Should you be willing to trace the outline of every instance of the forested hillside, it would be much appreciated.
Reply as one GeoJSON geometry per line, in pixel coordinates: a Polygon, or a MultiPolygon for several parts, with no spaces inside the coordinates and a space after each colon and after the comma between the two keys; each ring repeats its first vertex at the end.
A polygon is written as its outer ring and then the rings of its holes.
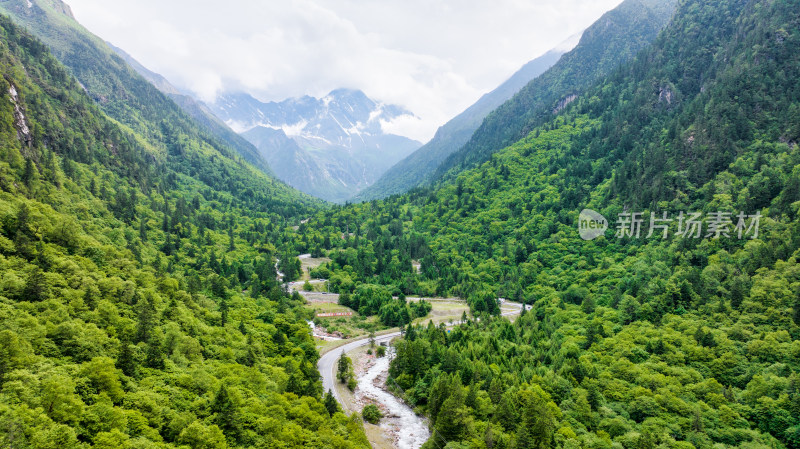
{"type": "Polygon", "coordinates": [[[12,448],[278,447],[361,448],[369,446],[358,423],[323,405],[321,386],[315,364],[318,357],[298,295],[288,296],[276,281],[276,256],[287,267],[293,258],[291,222],[309,211],[312,203],[249,166],[231,158],[211,143],[187,133],[189,128],[164,119],[150,136],[137,134],[139,105],[116,99],[104,105],[134,117],[127,127],[106,116],[44,44],[0,15],[0,303],[0,446],[12,448]]]}
{"type": "Polygon", "coordinates": [[[554,49],[529,62],[502,84],[492,91],[484,95],[474,104],[439,128],[432,139],[410,155],[394,165],[372,185],[363,190],[352,198],[357,202],[383,198],[396,194],[400,194],[427,181],[431,175],[447,156],[458,150],[471,136],[487,115],[514,95],[523,87],[557,62],[564,53],[564,50],[554,49]]]}
{"type": "Polygon", "coordinates": [[[110,43],[105,44],[125,61],[128,65],[160,91],[168,97],[194,120],[196,125],[245,157],[246,160],[272,176],[274,174],[267,162],[259,156],[257,148],[227,126],[224,122],[214,115],[205,104],[182,92],[161,75],[151,71],[138,62],[124,50],[114,46],[110,43]]]}
{"type": "MultiPolygon", "coordinates": [[[[8,14],[17,23],[25,27],[47,45],[54,56],[67,67],[103,112],[126,128],[133,130],[151,147],[167,153],[172,142],[185,148],[207,148],[224,156],[220,164],[208,164],[198,161],[172,167],[189,176],[222,176],[230,185],[217,184],[217,188],[223,188],[236,196],[253,199],[252,205],[271,203],[279,198],[285,201],[286,213],[294,214],[292,202],[309,203],[309,198],[300,199],[296,192],[281,182],[269,177],[252,177],[247,169],[242,169],[245,160],[268,172],[266,165],[251,145],[230,145],[224,142],[226,136],[216,137],[210,131],[222,131],[212,123],[198,123],[169,98],[134,70],[103,41],[89,32],[74,20],[68,6],[60,0],[11,0],[0,3],[0,13],[8,14]],[[260,179],[260,184],[253,184],[254,179],[260,179]],[[248,188],[252,195],[244,194],[248,188]]],[[[179,161],[184,164],[190,161],[179,161]]]]}
{"type": "Polygon", "coordinates": [[[651,47],[535,128],[523,139],[499,151],[475,169],[461,173],[435,190],[419,189],[399,197],[343,208],[316,217],[302,228],[309,242],[324,242],[332,232],[349,233],[349,240],[334,241],[334,246],[348,246],[356,265],[336,265],[331,275],[355,280],[380,279],[404,290],[466,297],[476,313],[494,312],[498,296],[526,301],[534,307],[515,323],[485,317],[449,333],[442,329],[408,328],[390,372],[407,397],[431,418],[436,434],[426,446],[535,448],[556,447],[800,447],[800,270],[797,263],[800,245],[800,79],[792,75],[800,66],[800,12],[796,1],[682,0],[676,14],[651,47]],[[610,230],[589,242],[578,237],[578,213],[588,207],[608,217],[610,230]],[[642,213],[642,234],[622,235],[615,223],[625,214],[642,213]],[[702,231],[696,238],[686,232],[680,213],[700,212],[702,231]],[[671,217],[665,239],[661,230],[647,237],[651,214],[671,217]],[[401,243],[396,253],[377,250],[392,238],[401,243]],[[420,273],[402,262],[413,257],[420,257],[420,273]],[[714,216],[730,219],[718,233],[713,226],[714,216]],[[760,214],[759,234],[749,225],[760,214]]]}
{"type": "Polygon", "coordinates": [[[445,176],[452,177],[489,159],[492,154],[526,136],[533,128],[553,119],[567,105],[583,94],[585,90],[626,62],[631,60],[639,51],[652,43],[660,31],[671,19],[677,0],[626,0],[613,10],[606,13],[584,32],[577,47],[564,55],[556,64],[487,116],[465,144],[441,163],[430,177],[430,181],[435,183],[445,176]]]}
{"type": "Polygon", "coordinates": [[[800,9],[797,0],[679,0],[672,16],[669,3],[639,2],[657,9],[637,18],[653,35],[640,46],[627,64],[607,66],[593,81],[578,85],[579,96],[511,103],[480,144],[434,188],[422,188],[384,200],[323,210],[197,133],[188,117],[164,113],[145,100],[152,87],[132,88],[140,81],[103,81],[87,92],[38,40],[0,15],[0,403],[0,441],[7,447],[268,447],[357,448],[369,446],[356,416],[349,418],[321,399],[317,352],[305,321],[312,313],[297,294],[289,296],[276,282],[276,266],[290,279],[297,277],[300,252],[331,259],[310,273],[326,279],[343,304],[393,325],[426,314],[391,294],[458,296],[468,300],[474,316],[459,327],[407,326],[391,363],[389,384],[429,418],[434,434],[424,448],[529,449],[800,448],[800,77],[800,9]],[[608,219],[609,229],[593,240],[581,239],[577,223],[581,209],[593,209],[608,219]],[[499,296],[532,305],[513,323],[499,316],[499,296]],[[656,38],[654,18],[673,17],[656,38]]]}

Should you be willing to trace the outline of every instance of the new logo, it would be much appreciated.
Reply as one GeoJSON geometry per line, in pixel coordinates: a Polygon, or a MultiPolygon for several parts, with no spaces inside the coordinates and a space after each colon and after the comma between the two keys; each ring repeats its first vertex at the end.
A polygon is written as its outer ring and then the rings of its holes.
{"type": "Polygon", "coordinates": [[[608,228],[608,222],[605,217],[593,210],[585,209],[580,212],[578,220],[578,229],[580,237],[585,240],[592,240],[604,234],[604,233],[608,228]]]}

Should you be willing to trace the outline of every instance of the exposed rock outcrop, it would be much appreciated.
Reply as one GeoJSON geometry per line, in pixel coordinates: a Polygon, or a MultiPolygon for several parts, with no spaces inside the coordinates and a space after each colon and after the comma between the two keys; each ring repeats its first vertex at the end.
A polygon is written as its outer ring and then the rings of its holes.
{"type": "Polygon", "coordinates": [[[671,105],[673,100],[673,92],[670,86],[661,86],[659,89],[659,102],[663,102],[667,104],[667,105],[671,105]]]}
{"type": "Polygon", "coordinates": [[[14,125],[17,131],[17,135],[18,137],[25,147],[31,147],[32,143],[32,136],[28,122],[20,102],[19,94],[14,84],[9,81],[9,87],[8,92],[10,96],[10,100],[14,106],[14,125]]]}
{"type": "Polygon", "coordinates": [[[556,106],[553,110],[553,114],[557,114],[567,107],[567,106],[578,98],[578,94],[570,94],[564,98],[559,101],[556,106]]]}

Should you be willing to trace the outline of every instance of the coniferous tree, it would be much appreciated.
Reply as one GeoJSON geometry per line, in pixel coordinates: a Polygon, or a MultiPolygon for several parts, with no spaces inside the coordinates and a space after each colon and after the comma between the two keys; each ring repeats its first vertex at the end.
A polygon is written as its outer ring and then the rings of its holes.
{"type": "Polygon", "coordinates": [[[145,217],[141,217],[139,221],[140,221],[139,226],[139,237],[140,239],[143,243],[147,241],[147,226],[145,217]]]}
{"type": "Polygon", "coordinates": [[[238,426],[238,412],[226,385],[222,384],[214,398],[210,408],[215,415],[214,421],[225,434],[231,436],[236,437],[238,426]]]}
{"type": "Polygon", "coordinates": [[[31,189],[34,178],[34,172],[36,168],[31,158],[27,158],[25,163],[24,172],[22,178],[23,182],[28,189],[31,189]]]}
{"type": "Polygon", "coordinates": [[[137,303],[138,313],[138,317],[135,338],[137,342],[147,342],[150,340],[156,319],[156,312],[150,296],[140,297],[138,293],[133,298],[139,298],[137,303]]]}
{"type": "Polygon", "coordinates": [[[221,325],[224,326],[227,324],[228,319],[228,315],[230,308],[230,302],[227,296],[223,296],[220,300],[219,304],[219,308],[221,315],[221,325]]]}
{"type": "Polygon", "coordinates": [[[165,369],[164,351],[162,339],[157,333],[153,333],[147,343],[147,350],[145,363],[148,367],[159,370],[165,369]]]}
{"type": "Polygon", "coordinates": [[[96,304],[95,295],[93,294],[92,289],[91,287],[87,287],[84,292],[83,299],[84,304],[91,310],[95,310],[96,304]]]}
{"type": "Polygon", "coordinates": [[[130,344],[125,338],[120,341],[120,350],[116,365],[126,376],[133,377],[137,377],[137,367],[130,344]]]}
{"type": "Polygon", "coordinates": [[[21,295],[23,300],[35,302],[42,301],[49,297],[49,290],[46,277],[41,269],[36,265],[26,281],[21,295]]]}
{"type": "Polygon", "coordinates": [[[332,416],[339,411],[339,407],[338,403],[329,389],[325,394],[323,399],[323,403],[329,415],[332,416]]]}
{"type": "Polygon", "coordinates": [[[343,383],[347,383],[352,376],[352,360],[348,357],[347,357],[343,351],[337,363],[337,378],[343,383]]]}

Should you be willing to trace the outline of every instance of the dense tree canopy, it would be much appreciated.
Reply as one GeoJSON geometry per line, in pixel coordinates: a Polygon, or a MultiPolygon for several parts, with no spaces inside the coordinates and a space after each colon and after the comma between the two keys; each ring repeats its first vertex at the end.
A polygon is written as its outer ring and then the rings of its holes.
{"type": "Polygon", "coordinates": [[[0,17],[0,91],[0,322],[0,441],[7,447],[288,447],[351,448],[368,446],[359,422],[323,404],[315,350],[300,297],[288,295],[276,281],[276,256],[291,251],[294,214],[308,209],[301,198],[278,197],[254,208],[248,191],[275,182],[164,122],[168,154],[148,146],[144,138],[106,117],[42,44],[4,17],[0,17]]]}
{"type": "MultiPolygon", "coordinates": [[[[534,307],[515,323],[485,317],[449,332],[432,327],[407,330],[391,372],[410,399],[427,413],[439,437],[470,447],[622,446],[627,447],[742,445],[800,447],[797,404],[799,317],[800,177],[799,79],[792,75],[800,64],[800,17],[794,1],[682,1],[672,21],[653,44],[626,65],[536,126],[526,137],[434,189],[419,189],[404,195],[317,214],[300,233],[309,242],[331,241],[332,252],[353,252],[352,263],[330,263],[330,275],[352,290],[377,279],[407,293],[453,295],[468,299],[474,312],[481,315],[497,297],[522,300],[534,307]],[[418,272],[393,271],[370,256],[388,238],[421,236],[418,272]],[[577,235],[578,213],[586,207],[607,216],[611,229],[598,238],[587,242],[577,235]],[[644,229],[640,236],[615,236],[617,218],[640,212],[644,229]],[[698,239],[678,234],[681,214],[700,213],[703,229],[698,239]],[[664,240],[660,229],[648,237],[650,216],[672,218],[664,240]],[[735,228],[739,214],[748,220],[760,215],[759,233],[735,228]],[[728,232],[714,232],[713,217],[729,217],[728,232]]],[[[441,448],[441,438],[434,436],[428,445],[441,448]]]]}
{"type": "MultiPolygon", "coordinates": [[[[289,295],[276,280],[279,270],[288,281],[301,275],[298,253],[331,258],[310,274],[326,280],[344,306],[406,329],[390,368],[391,377],[430,420],[434,435],[426,447],[514,448],[722,448],[727,446],[800,448],[800,99],[800,14],[795,1],[682,0],[670,23],[649,48],[568,103],[537,115],[524,139],[472,161],[481,165],[452,175],[434,189],[420,189],[382,201],[323,209],[272,180],[193,128],[184,116],[158,115],[158,107],[135,107],[116,97],[101,109],[38,40],[0,17],[0,251],[0,441],[11,447],[367,447],[358,418],[342,415],[330,393],[324,397],[315,364],[319,358],[305,320],[312,317],[299,294],[289,295]],[[456,328],[408,325],[412,319],[430,313],[430,303],[404,300],[409,294],[465,297],[475,318],[456,328]],[[664,215],[675,218],[661,235],[614,233],[618,217],[642,217],[644,227],[664,215]],[[609,219],[612,229],[594,240],[581,240],[577,228],[579,211],[591,208],[609,219]],[[497,316],[501,297],[532,304],[514,323],[497,316]],[[681,231],[694,212],[703,218],[703,231],[696,239],[681,231]],[[761,218],[759,230],[734,228],[738,215],[761,218]],[[727,232],[714,232],[713,219],[731,218],[727,232]]],[[[343,379],[353,384],[351,365],[342,358],[343,379]]],[[[148,88],[126,90],[140,100],[148,88]]]]}

